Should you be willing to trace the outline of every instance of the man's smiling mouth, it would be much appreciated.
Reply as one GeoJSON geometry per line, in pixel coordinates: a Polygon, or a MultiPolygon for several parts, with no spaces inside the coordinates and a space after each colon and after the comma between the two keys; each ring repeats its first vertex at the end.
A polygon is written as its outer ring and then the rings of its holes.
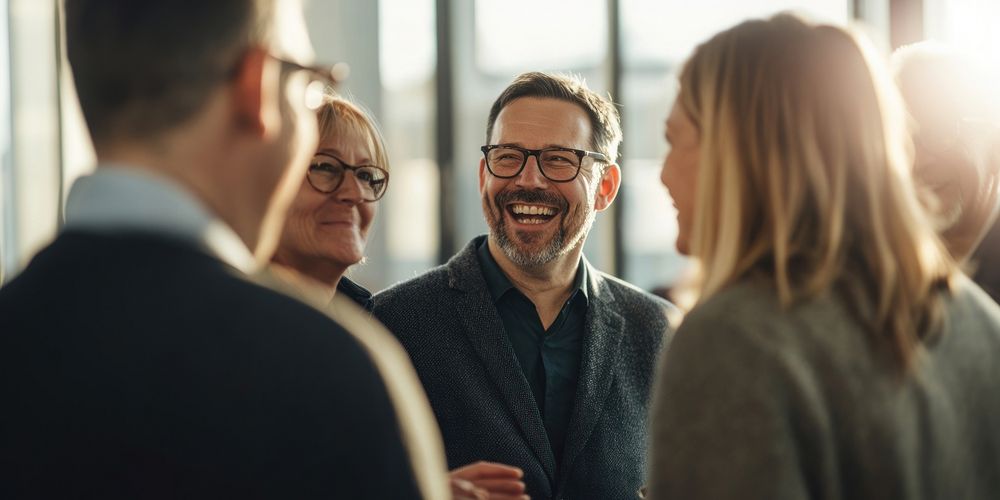
{"type": "Polygon", "coordinates": [[[553,219],[559,212],[557,208],[545,205],[540,205],[524,203],[511,203],[506,206],[507,211],[514,220],[521,224],[534,225],[546,223],[553,219]]]}

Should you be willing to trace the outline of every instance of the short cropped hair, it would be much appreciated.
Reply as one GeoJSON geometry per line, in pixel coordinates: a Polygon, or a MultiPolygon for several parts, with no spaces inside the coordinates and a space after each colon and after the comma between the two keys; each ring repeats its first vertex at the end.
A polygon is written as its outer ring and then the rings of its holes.
{"type": "Polygon", "coordinates": [[[65,0],[65,19],[67,52],[83,114],[95,144],[99,144],[112,140],[147,140],[186,121],[201,108],[216,85],[231,75],[242,53],[251,45],[263,45],[271,39],[274,0],[175,0],[170,2],[123,0],[65,0]]]}
{"type": "Polygon", "coordinates": [[[549,98],[565,101],[579,106],[587,112],[592,128],[592,147],[607,157],[612,164],[617,162],[618,150],[622,137],[619,112],[609,98],[605,98],[588,88],[584,80],[577,75],[566,75],[537,72],[528,72],[520,75],[504,90],[492,105],[488,119],[486,139],[487,143],[491,140],[496,119],[504,107],[515,100],[526,97],[549,98]]]}
{"type": "Polygon", "coordinates": [[[377,166],[390,171],[389,159],[383,135],[371,112],[360,105],[347,98],[328,90],[324,95],[322,104],[317,111],[319,134],[321,142],[327,138],[349,131],[354,133],[365,141],[371,159],[377,166]]]}

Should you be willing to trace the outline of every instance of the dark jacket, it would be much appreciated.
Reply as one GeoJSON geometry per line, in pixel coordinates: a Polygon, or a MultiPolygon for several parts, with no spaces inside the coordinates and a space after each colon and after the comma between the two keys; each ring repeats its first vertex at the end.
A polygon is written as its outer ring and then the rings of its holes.
{"type": "Polygon", "coordinates": [[[668,333],[667,311],[670,304],[588,266],[590,303],[586,316],[581,371],[562,464],[556,464],[539,412],[487,288],[476,257],[480,236],[443,266],[375,295],[375,315],[397,336],[410,355],[427,392],[443,434],[450,469],[483,459],[522,467],[528,492],[533,499],[564,498],[633,499],[643,482],[647,437],[646,418],[655,361],[668,333]]]}
{"type": "Polygon", "coordinates": [[[419,498],[387,389],[362,346],[329,317],[289,297],[249,282],[244,275],[188,244],[161,237],[135,234],[112,236],[67,231],[35,258],[25,271],[0,292],[0,498],[419,498]]]}

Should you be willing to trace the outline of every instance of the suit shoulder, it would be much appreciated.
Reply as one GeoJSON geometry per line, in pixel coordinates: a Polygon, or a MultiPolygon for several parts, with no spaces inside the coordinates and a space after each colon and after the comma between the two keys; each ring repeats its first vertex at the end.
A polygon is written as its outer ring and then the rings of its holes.
{"type": "Polygon", "coordinates": [[[434,300],[434,296],[428,296],[429,293],[439,291],[448,287],[448,272],[446,266],[441,265],[408,280],[397,283],[384,290],[377,293],[372,297],[376,309],[397,307],[402,304],[406,304],[423,298],[434,300]]]}
{"type": "Polygon", "coordinates": [[[294,297],[260,284],[245,280],[239,280],[231,285],[245,295],[248,316],[257,317],[274,317],[280,321],[291,317],[295,318],[296,328],[318,328],[328,330],[332,327],[342,329],[339,325],[327,315],[314,307],[294,297]]]}
{"type": "Polygon", "coordinates": [[[680,315],[680,311],[674,304],[663,298],[648,292],[626,281],[598,270],[597,273],[613,293],[620,307],[635,311],[646,311],[652,313],[661,313],[670,318],[680,315]]]}
{"type": "Polygon", "coordinates": [[[373,314],[408,350],[413,347],[407,339],[422,338],[431,324],[437,329],[449,321],[450,309],[447,304],[449,272],[442,266],[430,270],[412,279],[396,284],[389,288],[376,294],[373,298],[373,314]]]}

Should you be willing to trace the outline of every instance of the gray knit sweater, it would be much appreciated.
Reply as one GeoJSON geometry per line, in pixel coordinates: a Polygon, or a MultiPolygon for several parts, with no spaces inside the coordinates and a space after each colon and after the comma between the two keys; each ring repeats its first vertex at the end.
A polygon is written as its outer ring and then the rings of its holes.
{"type": "Polygon", "coordinates": [[[782,311],[773,292],[763,283],[744,282],[727,289],[692,311],[678,330],[659,373],[651,424],[650,499],[975,499],[1000,498],[1000,307],[964,277],[947,305],[945,332],[925,348],[915,374],[902,380],[847,307],[847,301],[830,294],[782,311]]]}

